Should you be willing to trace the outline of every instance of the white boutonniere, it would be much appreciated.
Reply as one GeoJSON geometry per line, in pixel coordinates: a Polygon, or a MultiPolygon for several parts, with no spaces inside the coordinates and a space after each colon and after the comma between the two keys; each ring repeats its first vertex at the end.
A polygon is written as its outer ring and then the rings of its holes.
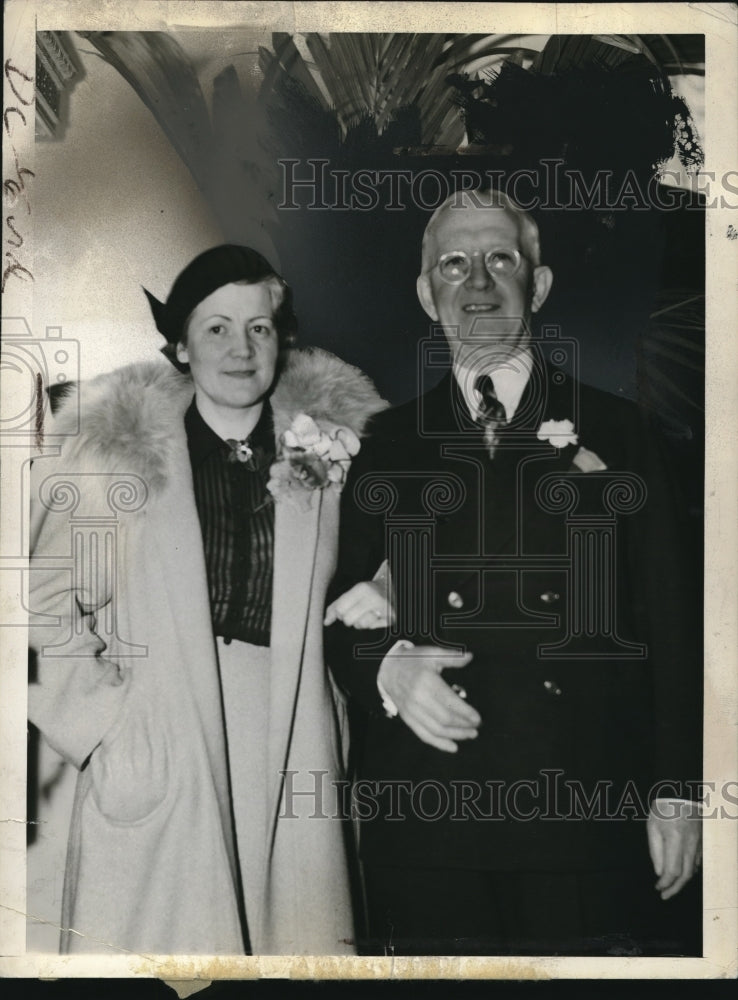
{"type": "Polygon", "coordinates": [[[312,492],[333,486],[340,491],[344,484],[352,459],[360,449],[360,443],[356,434],[348,427],[339,426],[328,430],[322,429],[309,414],[298,413],[289,427],[281,436],[279,457],[270,470],[270,478],[267,487],[275,499],[288,495],[303,506],[308,506],[312,492]]]}
{"type": "Polygon", "coordinates": [[[578,442],[578,436],[574,430],[574,425],[572,421],[568,420],[547,420],[542,423],[537,433],[537,438],[543,441],[547,440],[555,447],[559,449],[563,448],[569,445],[576,445],[578,442]]]}
{"type": "MultiPolygon", "coordinates": [[[[555,448],[560,449],[578,444],[579,437],[571,420],[549,420],[542,423],[537,433],[538,440],[549,441],[555,448]]],[[[592,451],[580,445],[572,461],[572,467],[584,473],[607,470],[607,465],[592,451]]]]}

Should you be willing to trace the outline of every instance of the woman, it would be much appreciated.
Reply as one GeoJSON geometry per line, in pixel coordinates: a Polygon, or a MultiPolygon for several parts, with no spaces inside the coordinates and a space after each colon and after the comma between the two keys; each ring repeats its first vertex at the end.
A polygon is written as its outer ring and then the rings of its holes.
{"type": "MultiPolygon", "coordinates": [[[[261,255],[244,247],[222,245],[199,256],[179,276],[165,305],[148,296],[168,354],[187,375],[150,362],[130,366],[83,385],[58,413],[54,432],[66,436],[60,457],[34,462],[34,548],[31,605],[45,624],[31,629],[38,667],[29,691],[29,715],[55,749],[79,769],[65,876],[62,950],[229,954],[351,954],[353,937],[344,836],[335,784],[342,774],[344,715],[322,661],[322,623],[326,586],[335,565],[339,489],[367,418],[385,406],[363,374],[322,351],[289,351],[296,330],[289,289],[261,255]]],[[[353,618],[382,620],[367,588],[350,601],[353,618]]]]}

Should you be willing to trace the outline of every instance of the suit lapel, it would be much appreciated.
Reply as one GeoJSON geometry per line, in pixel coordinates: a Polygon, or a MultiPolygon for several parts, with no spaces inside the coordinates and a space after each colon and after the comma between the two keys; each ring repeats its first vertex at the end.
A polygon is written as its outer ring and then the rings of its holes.
{"type": "Polygon", "coordinates": [[[453,442],[472,438],[482,441],[482,429],[469,413],[466,403],[455,379],[450,370],[436,386],[419,399],[418,414],[418,430],[421,437],[428,436],[443,442],[453,442]]]}
{"type": "Polygon", "coordinates": [[[532,481],[544,475],[569,472],[574,453],[571,447],[555,450],[547,442],[538,440],[536,433],[545,419],[576,419],[576,383],[564,373],[544,363],[539,354],[513,418],[499,433],[500,442],[493,458],[489,458],[484,448],[481,429],[470,418],[455,382],[449,374],[445,391],[445,415],[442,419],[444,397],[428,401],[439,408],[438,421],[452,419],[461,406],[467,423],[462,436],[457,436],[456,442],[441,446],[441,467],[445,464],[443,456],[467,459],[455,462],[453,471],[462,478],[467,498],[459,510],[438,522],[437,533],[440,550],[461,556],[479,554],[496,555],[520,553],[523,527],[529,532],[537,521],[544,516],[535,498],[532,481]]]}
{"type": "Polygon", "coordinates": [[[421,440],[430,438],[431,449],[424,449],[423,466],[415,465],[432,474],[434,471],[450,473],[459,480],[464,498],[460,507],[452,512],[438,514],[435,520],[436,550],[448,554],[470,554],[478,551],[479,539],[480,499],[483,495],[482,482],[482,467],[489,461],[484,445],[482,428],[471,416],[456,381],[450,371],[436,387],[424,396],[419,412],[421,440]]]}

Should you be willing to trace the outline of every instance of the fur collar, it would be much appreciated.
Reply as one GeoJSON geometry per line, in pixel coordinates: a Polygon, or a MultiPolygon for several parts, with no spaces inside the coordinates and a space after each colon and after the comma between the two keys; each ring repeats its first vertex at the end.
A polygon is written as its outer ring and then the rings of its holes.
{"type": "MultiPolygon", "coordinates": [[[[132,364],[79,385],[76,393],[65,399],[54,421],[54,434],[68,435],[64,448],[64,460],[70,468],[78,467],[107,472],[123,471],[140,475],[152,490],[160,490],[170,477],[173,462],[180,461],[185,444],[183,418],[193,395],[192,379],[157,361],[132,364]],[[78,412],[80,432],[76,432],[78,412]]],[[[357,369],[323,350],[311,348],[291,351],[271,398],[277,440],[299,412],[309,413],[318,423],[349,426],[358,436],[362,434],[368,419],[388,405],[378,394],[369,378],[357,369]]]]}

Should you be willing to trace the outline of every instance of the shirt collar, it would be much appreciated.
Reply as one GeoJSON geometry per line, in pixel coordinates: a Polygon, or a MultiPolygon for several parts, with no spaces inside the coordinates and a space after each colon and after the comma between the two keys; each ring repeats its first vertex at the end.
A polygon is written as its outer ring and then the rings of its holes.
{"type": "MultiPolygon", "coordinates": [[[[194,397],[185,414],[185,425],[191,462],[193,466],[198,466],[214,452],[221,452],[226,457],[231,450],[227,444],[205,421],[201,415],[194,397]]],[[[272,414],[269,402],[265,399],[259,420],[247,440],[254,449],[260,448],[261,453],[267,457],[270,465],[273,460],[274,454],[274,438],[272,414]]]]}
{"type": "Polygon", "coordinates": [[[520,352],[498,367],[491,367],[482,361],[477,364],[465,365],[454,362],[453,373],[470,414],[474,418],[478,417],[481,411],[482,396],[475,388],[476,382],[481,375],[490,375],[498,399],[505,407],[507,422],[511,421],[521,400],[533,366],[532,356],[528,350],[520,352]]]}

